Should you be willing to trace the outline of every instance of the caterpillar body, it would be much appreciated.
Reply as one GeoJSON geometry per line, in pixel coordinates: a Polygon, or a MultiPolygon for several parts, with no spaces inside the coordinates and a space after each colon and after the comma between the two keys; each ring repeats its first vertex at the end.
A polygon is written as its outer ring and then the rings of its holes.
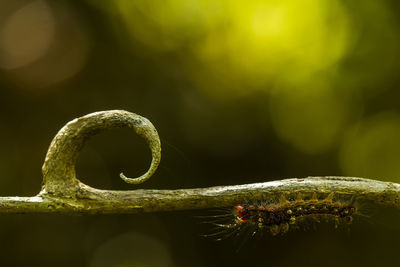
{"type": "Polygon", "coordinates": [[[231,221],[227,223],[215,223],[213,224],[223,229],[218,232],[207,236],[223,236],[217,240],[220,240],[239,233],[244,229],[250,230],[253,236],[259,233],[268,233],[274,236],[287,233],[291,228],[295,229],[305,225],[310,220],[317,222],[324,220],[330,220],[334,222],[335,228],[342,223],[351,224],[353,217],[357,212],[354,196],[350,201],[334,201],[335,193],[330,193],[325,199],[318,199],[317,193],[313,193],[311,198],[305,200],[302,194],[298,193],[295,199],[289,201],[283,194],[279,201],[271,202],[262,201],[255,203],[238,204],[231,209],[231,213],[220,217],[224,218],[229,217],[231,221]]]}

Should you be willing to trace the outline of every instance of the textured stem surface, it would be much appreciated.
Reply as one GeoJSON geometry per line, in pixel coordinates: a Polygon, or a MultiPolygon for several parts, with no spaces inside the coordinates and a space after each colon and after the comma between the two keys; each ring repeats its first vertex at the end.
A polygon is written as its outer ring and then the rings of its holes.
{"type": "Polygon", "coordinates": [[[156,129],[147,119],[136,114],[120,110],[113,110],[93,113],[71,121],[59,131],[50,146],[42,169],[44,185],[42,191],[35,197],[0,197],[0,213],[28,213],[101,214],[130,213],[199,209],[232,206],[245,201],[275,199],[283,194],[292,196],[298,193],[311,194],[315,192],[319,195],[325,196],[332,192],[338,197],[350,198],[355,196],[359,200],[369,201],[382,205],[400,208],[400,184],[378,181],[369,179],[348,177],[315,177],[287,179],[262,183],[189,189],[167,190],[138,189],[126,191],[102,190],[96,189],[84,184],[77,179],[75,171],[75,163],[79,153],[87,139],[103,130],[118,127],[130,127],[147,141],[152,152],[152,160],[149,170],[139,178],[129,178],[121,174],[121,178],[128,183],[138,184],[148,179],[155,171],[160,161],[161,155],[161,145],[156,129]]]}

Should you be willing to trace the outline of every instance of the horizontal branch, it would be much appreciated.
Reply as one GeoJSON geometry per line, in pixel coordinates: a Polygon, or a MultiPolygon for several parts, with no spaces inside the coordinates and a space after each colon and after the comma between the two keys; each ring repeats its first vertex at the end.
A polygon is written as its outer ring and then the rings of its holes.
{"type": "Polygon", "coordinates": [[[100,190],[82,185],[82,189],[74,198],[54,197],[44,192],[34,197],[6,197],[0,198],[0,212],[7,213],[25,213],[29,212],[38,213],[88,214],[116,214],[181,210],[200,209],[231,206],[251,200],[275,199],[283,194],[289,196],[301,192],[306,195],[316,192],[322,198],[331,192],[335,192],[335,197],[342,199],[348,199],[356,196],[357,201],[369,201],[381,205],[400,208],[400,185],[393,183],[360,178],[338,177],[311,177],[300,179],[287,179],[262,183],[204,188],[169,190],[142,190],[122,191],[100,190]]]}
{"type": "Polygon", "coordinates": [[[189,189],[165,190],[140,189],[125,191],[101,190],[85,185],[76,178],[75,169],[75,161],[86,140],[91,136],[105,129],[127,126],[146,139],[152,152],[153,158],[149,171],[139,178],[128,178],[121,174],[123,181],[137,184],[146,180],[153,174],[159,163],[161,156],[161,147],[157,132],[152,124],[146,119],[138,115],[124,111],[113,110],[93,113],[70,122],[64,127],[60,131],[53,140],[48,151],[43,168],[44,184],[42,191],[35,197],[0,197],[0,213],[51,213],[74,214],[106,214],[150,212],[228,207],[249,201],[258,201],[278,198],[283,195],[292,197],[300,192],[307,196],[316,193],[321,198],[326,197],[329,193],[334,192],[337,199],[354,199],[358,201],[369,201],[377,204],[391,207],[400,208],[400,184],[361,178],[343,177],[315,177],[287,179],[262,183],[189,189]]]}

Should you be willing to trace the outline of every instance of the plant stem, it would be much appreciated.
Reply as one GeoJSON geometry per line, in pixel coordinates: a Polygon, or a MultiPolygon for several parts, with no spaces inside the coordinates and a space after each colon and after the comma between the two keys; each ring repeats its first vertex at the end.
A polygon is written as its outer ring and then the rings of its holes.
{"type": "Polygon", "coordinates": [[[115,214],[200,209],[231,206],[252,200],[258,200],[275,199],[283,195],[294,196],[300,192],[306,195],[316,192],[321,198],[334,191],[336,198],[353,198],[391,207],[400,208],[400,184],[361,178],[345,177],[315,177],[287,179],[262,183],[189,189],[167,190],[138,189],[126,191],[101,190],[85,185],[76,178],[75,163],[79,153],[87,139],[103,130],[118,127],[130,127],[138,134],[146,139],[152,152],[153,159],[148,172],[138,178],[129,178],[121,174],[121,178],[126,182],[136,184],[146,181],[155,171],[161,159],[161,147],[159,138],[156,130],[150,121],[136,114],[119,110],[113,110],[93,113],[72,121],[62,128],[53,140],[49,148],[43,167],[43,178],[44,184],[40,193],[33,197],[0,197],[0,213],[51,213],[74,214],[115,214]]]}

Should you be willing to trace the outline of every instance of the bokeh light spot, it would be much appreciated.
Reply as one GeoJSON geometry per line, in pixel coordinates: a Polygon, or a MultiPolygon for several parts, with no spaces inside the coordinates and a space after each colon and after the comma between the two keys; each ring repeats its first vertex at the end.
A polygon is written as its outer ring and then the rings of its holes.
{"type": "Polygon", "coordinates": [[[312,154],[316,154],[325,152],[333,146],[344,126],[349,115],[350,107],[347,100],[332,89],[327,82],[323,80],[315,80],[306,84],[292,85],[293,86],[281,85],[271,93],[270,102],[270,111],[272,123],[277,134],[280,138],[304,153],[312,154]]]}
{"type": "Polygon", "coordinates": [[[0,68],[7,69],[12,69],[20,67],[30,63],[36,60],[46,53],[54,37],[54,29],[55,23],[52,11],[43,0],[29,2],[13,13],[6,18],[2,25],[0,23],[0,68]]]}
{"type": "Polygon", "coordinates": [[[106,267],[110,266],[131,267],[169,267],[174,266],[172,262],[171,256],[169,251],[165,245],[159,241],[147,235],[134,232],[129,232],[116,237],[106,242],[96,250],[89,265],[91,267],[106,267]]]}
{"type": "Polygon", "coordinates": [[[266,86],[276,75],[292,82],[300,78],[313,76],[319,71],[329,68],[343,58],[349,45],[349,38],[352,28],[347,12],[338,0],[264,1],[258,0],[249,2],[244,5],[242,1],[231,1],[223,6],[210,1],[191,0],[187,1],[167,0],[161,5],[152,1],[134,1],[118,0],[119,10],[134,40],[138,40],[156,51],[177,50],[184,48],[193,59],[185,61],[190,65],[187,73],[204,92],[219,98],[236,98],[259,90],[264,91],[270,87],[266,86]]]}
{"type": "Polygon", "coordinates": [[[341,167],[345,175],[366,177],[391,181],[400,182],[400,138],[400,114],[392,112],[385,112],[364,121],[354,127],[347,135],[341,148],[340,159],[341,167]]]}
{"type": "MultiPolygon", "coordinates": [[[[13,12],[4,12],[9,15],[2,27],[0,24],[0,67],[4,70],[3,74],[6,79],[26,90],[40,91],[50,88],[75,76],[83,67],[86,63],[89,45],[88,33],[74,11],[66,5],[53,3],[49,5],[43,0],[31,2],[13,12]]],[[[2,4],[6,6],[11,2],[7,1],[2,4]]]]}

